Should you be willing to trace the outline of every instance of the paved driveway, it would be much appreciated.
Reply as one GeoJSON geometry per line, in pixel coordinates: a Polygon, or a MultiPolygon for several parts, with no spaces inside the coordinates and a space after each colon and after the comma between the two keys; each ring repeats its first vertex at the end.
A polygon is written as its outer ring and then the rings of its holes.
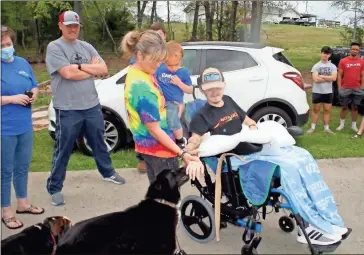
{"type": "MultiPolygon", "coordinates": [[[[49,173],[31,173],[29,183],[29,194],[33,203],[44,206],[46,210],[45,215],[39,216],[26,215],[19,217],[24,223],[26,227],[43,220],[45,216],[64,215],[72,219],[74,223],[81,220],[110,212],[124,209],[136,203],[142,199],[148,183],[146,174],[139,174],[135,169],[121,169],[117,171],[129,181],[126,185],[120,186],[102,181],[97,171],[78,171],[68,172],[64,190],[66,205],[61,207],[51,206],[50,199],[45,190],[45,183],[49,173]]],[[[354,229],[350,237],[336,250],[336,254],[363,253],[364,247],[364,158],[357,159],[319,160],[319,165],[329,186],[334,194],[335,199],[338,205],[338,209],[346,224],[354,229]]],[[[263,225],[262,241],[257,252],[261,254],[309,254],[307,247],[296,242],[294,233],[286,234],[281,231],[277,223],[280,215],[272,213],[268,215],[263,225]]],[[[184,250],[189,254],[239,254],[242,246],[242,229],[230,225],[227,229],[222,229],[220,242],[212,241],[207,244],[200,244],[189,239],[182,229],[178,229],[179,240],[184,250]]],[[[187,183],[182,190],[183,195],[197,194],[197,190],[187,183]]],[[[21,230],[10,231],[2,224],[2,239],[11,234],[21,230]]]]}

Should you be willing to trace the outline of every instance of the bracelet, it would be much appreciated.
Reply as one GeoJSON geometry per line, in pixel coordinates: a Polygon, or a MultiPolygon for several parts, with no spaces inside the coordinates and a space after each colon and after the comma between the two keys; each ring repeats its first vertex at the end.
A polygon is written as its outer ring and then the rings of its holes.
{"type": "Polygon", "coordinates": [[[183,159],[184,154],[186,154],[186,151],[183,150],[181,154],[179,156],[180,159],[183,159]]]}

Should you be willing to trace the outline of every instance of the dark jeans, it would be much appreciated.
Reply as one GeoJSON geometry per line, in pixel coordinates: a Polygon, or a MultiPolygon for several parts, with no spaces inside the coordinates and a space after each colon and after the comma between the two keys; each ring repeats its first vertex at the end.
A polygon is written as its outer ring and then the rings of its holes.
{"type": "Polygon", "coordinates": [[[157,175],[161,173],[164,170],[171,170],[178,169],[179,167],[178,157],[170,158],[161,158],[149,155],[143,154],[142,155],[142,156],[146,164],[147,169],[147,173],[150,184],[156,180],[157,179],[157,175]]]}
{"type": "Polygon", "coordinates": [[[50,175],[47,181],[47,190],[51,195],[62,190],[64,181],[66,176],[66,169],[77,137],[83,132],[92,151],[95,161],[99,171],[103,177],[111,177],[115,172],[112,166],[111,159],[104,141],[104,125],[103,116],[100,104],[92,108],[84,110],[67,110],[69,111],[55,109],[56,115],[56,129],[55,133],[56,139],[52,163],[52,167],[50,175]]]}
{"type": "Polygon", "coordinates": [[[33,130],[31,129],[24,133],[19,135],[9,136],[1,136],[1,206],[6,207],[10,206],[11,202],[11,182],[13,181],[16,196],[18,199],[27,197],[28,172],[31,161],[32,156],[33,138],[33,130]]]}

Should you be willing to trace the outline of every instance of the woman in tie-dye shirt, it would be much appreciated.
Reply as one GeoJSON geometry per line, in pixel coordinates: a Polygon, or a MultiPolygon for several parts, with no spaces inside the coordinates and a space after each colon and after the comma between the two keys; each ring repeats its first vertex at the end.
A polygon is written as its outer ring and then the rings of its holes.
{"type": "Polygon", "coordinates": [[[147,172],[150,183],[156,180],[156,176],[164,169],[177,169],[179,166],[178,157],[182,158],[186,163],[193,161],[198,161],[199,159],[183,151],[175,142],[175,138],[172,131],[168,127],[166,119],[165,99],[155,79],[154,74],[157,69],[167,56],[167,50],[165,42],[157,32],[150,30],[143,32],[133,31],[128,33],[121,42],[121,46],[124,53],[129,56],[135,55],[136,59],[135,63],[129,68],[125,84],[124,96],[128,117],[129,126],[135,142],[135,151],[141,154],[147,165],[147,172]]]}

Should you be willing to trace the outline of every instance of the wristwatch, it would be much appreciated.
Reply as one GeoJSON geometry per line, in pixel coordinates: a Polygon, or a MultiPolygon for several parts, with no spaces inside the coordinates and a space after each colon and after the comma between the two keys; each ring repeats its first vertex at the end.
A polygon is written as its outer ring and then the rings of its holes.
{"type": "Polygon", "coordinates": [[[81,64],[78,64],[78,69],[81,70],[81,64]]]}

